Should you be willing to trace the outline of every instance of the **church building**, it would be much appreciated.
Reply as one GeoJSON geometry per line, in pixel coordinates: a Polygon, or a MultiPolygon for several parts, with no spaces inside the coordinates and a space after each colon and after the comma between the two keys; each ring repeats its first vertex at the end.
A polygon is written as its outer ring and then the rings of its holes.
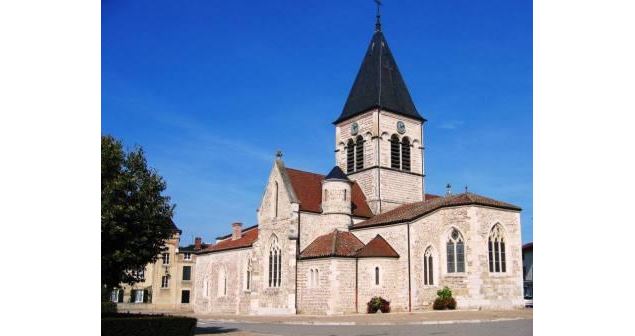
{"type": "Polygon", "coordinates": [[[231,232],[197,253],[195,282],[191,304],[195,313],[234,314],[333,314],[366,313],[366,303],[376,295],[389,301],[392,311],[414,311],[431,309],[438,290],[446,286],[452,290],[458,308],[507,309],[523,307],[523,270],[521,247],[520,207],[470,192],[450,193],[440,196],[425,193],[424,146],[424,119],[415,106],[382,31],[378,16],[375,30],[356,78],[341,113],[334,122],[335,140],[335,165],[326,175],[286,167],[280,153],[275,157],[257,214],[257,225],[243,228],[241,223],[232,224],[231,232]]]}

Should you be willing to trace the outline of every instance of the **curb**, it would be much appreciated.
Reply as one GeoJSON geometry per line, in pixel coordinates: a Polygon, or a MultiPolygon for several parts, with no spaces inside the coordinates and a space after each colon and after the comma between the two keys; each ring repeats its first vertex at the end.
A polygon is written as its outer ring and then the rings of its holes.
{"type": "Polygon", "coordinates": [[[478,323],[499,322],[521,320],[530,320],[534,318],[527,318],[519,317],[517,318],[482,319],[470,320],[450,320],[430,321],[400,322],[378,322],[374,323],[372,322],[367,323],[365,322],[347,322],[345,321],[341,322],[295,321],[245,321],[226,319],[220,320],[202,320],[197,323],[199,324],[231,323],[250,324],[273,324],[296,325],[330,326],[349,326],[362,325],[379,326],[402,325],[431,325],[454,324],[471,324],[478,323]]]}

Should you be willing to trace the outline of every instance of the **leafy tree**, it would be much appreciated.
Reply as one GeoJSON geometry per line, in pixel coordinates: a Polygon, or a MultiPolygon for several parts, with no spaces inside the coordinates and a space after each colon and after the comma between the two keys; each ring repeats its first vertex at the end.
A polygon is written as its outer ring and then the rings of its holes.
{"type": "Polygon", "coordinates": [[[102,249],[101,266],[101,281],[105,289],[115,288],[121,283],[133,284],[142,280],[133,270],[141,270],[147,264],[155,261],[164,249],[165,242],[178,230],[172,220],[174,206],[170,202],[170,197],[161,194],[167,188],[164,179],[153,169],[148,167],[142,148],[138,147],[129,152],[125,152],[121,142],[109,135],[101,138],[101,245],[102,249]]]}

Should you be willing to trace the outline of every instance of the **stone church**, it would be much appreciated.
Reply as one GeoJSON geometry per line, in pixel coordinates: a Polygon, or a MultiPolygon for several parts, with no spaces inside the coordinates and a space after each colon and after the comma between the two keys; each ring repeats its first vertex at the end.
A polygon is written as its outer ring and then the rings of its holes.
{"type": "Polygon", "coordinates": [[[244,229],[241,223],[232,224],[231,233],[197,253],[192,308],[197,313],[248,314],[333,314],[366,313],[366,303],[375,295],[389,300],[392,311],[413,311],[431,309],[438,289],[448,286],[452,291],[460,309],[474,308],[491,309],[523,307],[520,207],[469,192],[438,196],[425,193],[423,125],[426,121],[415,106],[382,31],[378,17],[375,30],[356,78],[342,111],[335,121],[335,166],[325,175],[285,167],[281,153],[275,158],[257,213],[258,224],[244,229]]]}

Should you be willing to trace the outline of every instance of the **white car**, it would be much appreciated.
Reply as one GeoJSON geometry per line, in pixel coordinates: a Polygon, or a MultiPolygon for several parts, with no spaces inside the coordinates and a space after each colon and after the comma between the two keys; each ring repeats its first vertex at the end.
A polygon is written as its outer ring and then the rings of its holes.
{"type": "Polygon", "coordinates": [[[533,308],[533,297],[531,296],[526,296],[524,297],[525,307],[529,307],[533,308]]]}

